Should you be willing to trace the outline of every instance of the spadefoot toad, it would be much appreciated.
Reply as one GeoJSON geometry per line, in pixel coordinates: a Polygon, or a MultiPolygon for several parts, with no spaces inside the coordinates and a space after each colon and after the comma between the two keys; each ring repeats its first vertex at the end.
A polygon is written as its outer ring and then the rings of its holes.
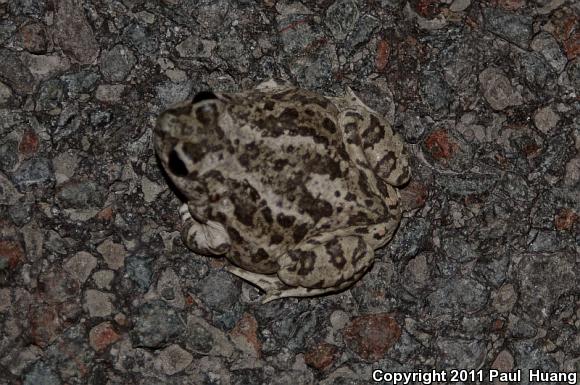
{"type": "Polygon", "coordinates": [[[401,139],[384,119],[361,102],[349,89],[344,97],[329,97],[269,80],[255,89],[238,93],[201,92],[190,101],[172,107],[159,116],[154,132],[154,145],[163,168],[187,201],[180,209],[183,240],[190,249],[200,254],[225,256],[232,264],[227,270],[266,291],[263,302],[289,296],[302,297],[335,292],[349,287],[361,277],[373,263],[374,250],[386,244],[393,236],[401,217],[398,187],[407,182],[410,176],[408,158],[401,139]]]}

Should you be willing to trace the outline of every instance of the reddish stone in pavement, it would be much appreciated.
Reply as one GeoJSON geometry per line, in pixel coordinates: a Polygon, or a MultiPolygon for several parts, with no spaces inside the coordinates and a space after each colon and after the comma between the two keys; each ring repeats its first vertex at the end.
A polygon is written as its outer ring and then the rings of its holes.
{"type": "Polygon", "coordinates": [[[381,71],[384,70],[388,63],[390,55],[390,47],[388,41],[382,39],[377,42],[377,54],[375,64],[377,71],[381,71]]]}
{"type": "Polygon", "coordinates": [[[26,131],[23,135],[20,142],[19,147],[19,151],[21,154],[26,156],[31,155],[37,152],[39,145],[39,140],[37,135],[32,131],[26,131]]]}
{"type": "Polygon", "coordinates": [[[15,268],[18,264],[24,260],[24,253],[21,247],[17,242],[9,240],[0,240],[0,266],[5,264],[11,269],[15,268]]]}
{"type": "Polygon", "coordinates": [[[430,134],[427,138],[425,142],[427,150],[431,153],[432,157],[436,159],[447,159],[451,158],[456,151],[458,147],[458,145],[449,139],[448,133],[444,130],[437,130],[430,134]]]}
{"type": "Polygon", "coordinates": [[[305,354],[305,360],[306,364],[319,370],[323,370],[331,366],[338,356],[339,352],[337,346],[323,342],[312,349],[305,354]]]}
{"type": "Polygon", "coordinates": [[[415,8],[418,14],[419,14],[423,17],[430,18],[436,16],[440,11],[439,6],[440,1],[436,0],[417,0],[415,8]]]}
{"type": "Polygon", "coordinates": [[[494,332],[497,332],[502,330],[505,324],[505,323],[503,320],[499,319],[495,319],[492,324],[491,327],[494,332]]]}
{"type": "Polygon", "coordinates": [[[99,47],[90,24],[87,19],[82,3],[74,0],[59,0],[54,3],[54,31],[53,38],[56,44],[58,44],[64,53],[81,64],[91,64],[98,57],[99,51],[99,47]]]}
{"type": "Polygon", "coordinates": [[[115,331],[112,326],[110,322],[104,322],[92,328],[89,333],[89,342],[92,348],[97,351],[104,351],[107,347],[120,339],[120,337],[115,331]]]}
{"type": "Polygon", "coordinates": [[[62,331],[62,326],[57,312],[53,306],[42,306],[41,307],[34,309],[31,315],[30,323],[31,327],[31,336],[35,344],[43,348],[47,347],[57,336],[62,331]]]}
{"type": "Polygon", "coordinates": [[[18,35],[24,49],[32,53],[42,53],[46,52],[47,48],[47,35],[46,28],[41,24],[27,24],[21,28],[18,35]]]}
{"type": "Polygon", "coordinates": [[[113,218],[114,214],[113,210],[111,206],[107,206],[98,213],[97,212],[96,218],[102,220],[107,221],[111,221],[113,218]]]}
{"type": "Polygon", "coordinates": [[[244,337],[248,344],[252,346],[256,353],[256,357],[260,357],[261,353],[261,343],[258,337],[258,325],[256,319],[252,315],[248,313],[244,313],[242,317],[231,332],[232,337],[239,336],[244,337]]]}
{"type": "Polygon", "coordinates": [[[569,60],[572,60],[577,57],[580,52],[580,31],[578,28],[579,19],[576,15],[565,18],[562,24],[562,29],[561,36],[563,47],[569,60]]]}
{"type": "Polygon", "coordinates": [[[425,205],[426,200],[428,196],[428,192],[427,187],[423,184],[415,181],[411,181],[404,189],[400,190],[401,200],[401,204],[404,210],[411,210],[422,207],[425,205]]]}
{"type": "Polygon", "coordinates": [[[516,10],[520,8],[525,4],[525,0],[497,0],[497,5],[502,8],[506,10],[510,10],[511,11],[516,10]]]}
{"type": "Polygon", "coordinates": [[[574,211],[568,208],[559,210],[554,219],[556,230],[571,230],[579,217],[574,211]]]}
{"type": "Polygon", "coordinates": [[[367,315],[356,318],[343,330],[343,336],[347,346],[364,359],[375,361],[383,357],[388,350],[399,340],[401,333],[401,329],[397,322],[387,314],[382,313],[378,314],[367,315]]]}
{"type": "Polygon", "coordinates": [[[578,16],[571,14],[558,14],[554,13],[552,22],[555,28],[553,34],[556,39],[561,43],[568,59],[572,60],[580,54],[580,31],[578,28],[579,20],[578,16]]]}
{"type": "Polygon", "coordinates": [[[572,34],[570,38],[566,39],[563,43],[564,49],[566,53],[568,59],[571,60],[575,59],[580,53],[580,32],[575,32],[577,33],[572,34]]]}

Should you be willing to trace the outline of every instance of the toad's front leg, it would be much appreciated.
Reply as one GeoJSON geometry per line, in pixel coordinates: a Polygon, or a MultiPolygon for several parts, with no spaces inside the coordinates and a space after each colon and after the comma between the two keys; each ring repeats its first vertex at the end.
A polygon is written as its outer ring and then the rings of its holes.
{"type": "Polygon", "coordinates": [[[179,213],[183,224],[181,234],[184,242],[188,248],[199,254],[208,255],[220,255],[225,253],[229,250],[231,243],[230,237],[224,227],[221,223],[209,220],[204,223],[198,221],[192,217],[188,204],[183,204],[179,209],[179,213]]]}

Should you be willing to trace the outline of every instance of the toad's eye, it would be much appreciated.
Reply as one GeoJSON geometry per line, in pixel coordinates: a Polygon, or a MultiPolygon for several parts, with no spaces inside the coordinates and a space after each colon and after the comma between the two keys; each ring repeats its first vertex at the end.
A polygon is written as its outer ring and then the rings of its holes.
{"type": "Polygon", "coordinates": [[[185,164],[180,157],[178,153],[173,149],[169,155],[168,166],[169,170],[175,175],[181,177],[185,176],[189,173],[185,164]]]}
{"type": "Polygon", "coordinates": [[[206,100],[218,99],[217,98],[217,97],[213,92],[209,91],[201,91],[195,95],[192,101],[193,104],[206,100]]]}

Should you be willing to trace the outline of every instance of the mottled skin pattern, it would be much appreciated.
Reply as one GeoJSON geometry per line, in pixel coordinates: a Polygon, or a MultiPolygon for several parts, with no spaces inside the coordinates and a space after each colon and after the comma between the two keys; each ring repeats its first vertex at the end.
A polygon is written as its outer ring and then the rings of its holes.
{"type": "Polygon", "coordinates": [[[180,211],[184,224],[182,234],[187,247],[201,254],[223,255],[234,264],[227,269],[266,291],[264,302],[288,296],[309,296],[338,291],[350,286],[364,274],[372,264],[375,250],[390,240],[400,221],[399,196],[397,188],[409,180],[410,171],[402,140],[378,114],[368,108],[349,90],[346,96],[339,98],[324,97],[312,92],[269,81],[250,91],[233,94],[200,93],[192,101],[175,106],[161,114],[154,132],[154,144],[162,165],[174,183],[187,199],[180,211]]]}

